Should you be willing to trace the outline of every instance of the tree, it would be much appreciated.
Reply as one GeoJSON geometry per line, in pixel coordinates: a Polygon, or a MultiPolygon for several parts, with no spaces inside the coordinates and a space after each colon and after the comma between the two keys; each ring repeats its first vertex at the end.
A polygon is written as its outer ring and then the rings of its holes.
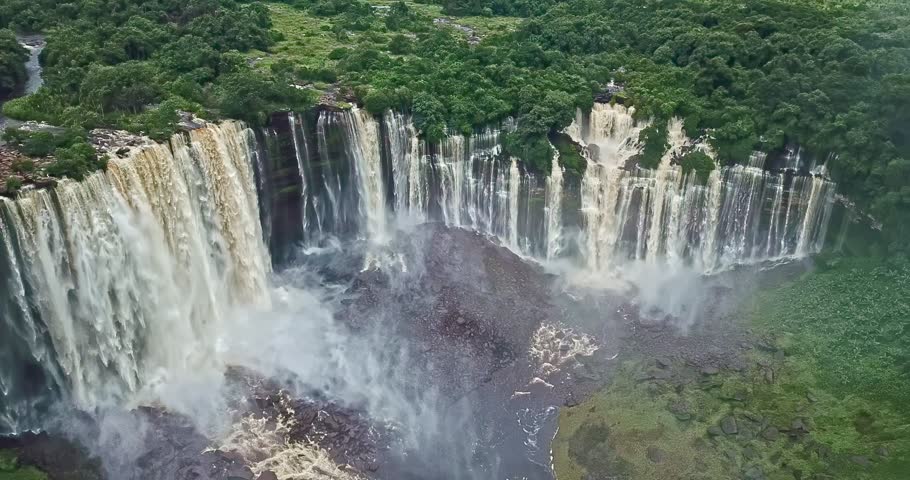
{"type": "Polygon", "coordinates": [[[27,72],[25,67],[25,63],[29,57],[28,51],[22,46],[18,42],[14,34],[9,30],[0,30],[0,98],[7,96],[22,85],[27,79],[27,72]]]}
{"type": "Polygon", "coordinates": [[[152,65],[143,62],[132,61],[112,66],[93,66],[86,75],[80,90],[84,101],[103,113],[121,110],[137,113],[145,106],[156,102],[161,98],[162,90],[155,78],[156,73],[152,65]]]}

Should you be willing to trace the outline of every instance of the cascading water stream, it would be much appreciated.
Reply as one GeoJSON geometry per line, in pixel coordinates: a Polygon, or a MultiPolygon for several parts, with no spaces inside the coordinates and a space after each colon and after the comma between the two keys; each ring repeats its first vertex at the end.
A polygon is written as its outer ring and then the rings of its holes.
{"type": "Polygon", "coordinates": [[[33,345],[18,358],[0,364],[4,389],[0,430],[15,431],[29,426],[42,412],[30,410],[35,399],[60,391],[82,409],[124,398],[158,381],[163,374],[196,368],[209,361],[211,343],[203,339],[215,332],[229,305],[268,303],[266,278],[269,270],[260,222],[251,160],[252,134],[237,123],[227,122],[175,136],[168,145],[145,145],[128,158],[111,160],[107,172],[94,174],[82,182],[65,181],[52,190],[31,191],[0,205],[0,227],[7,292],[1,329],[14,334],[3,340],[33,345]],[[17,398],[23,391],[33,398],[17,398]]]}
{"type": "Polygon", "coordinates": [[[559,151],[553,146],[553,157],[551,165],[551,173],[546,182],[546,205],[545,210],[547,239],[546,254],[546,259],[551,260],[556,259],[561,252],[562,248],[561,244],[563,235],[562,230],[562,205],[564,174],[563,168],[559,163],[559,151]]]}
{"type": "MultiPolygon", "coordinates": [[[[380,119],[356,109],[347,112],[321,111],[317,120],[318,153],[309,156],[325,170],[350,173],[354,186],[344,188],[345,181],[336,179],[309,199],[310,204],[332,204],[335,217],[351,217],[344,225],[356,224],[357,234],[381,245],[390,234],[390,218],[403,213],[418,221],[438,221],[498,237],[502,244],[524,255],[551,260],[567,255],[590,271],[602,271],[631,260],[672,265],[690,265],[703,272],[713,272],[741,264],[811,254],[822,246],[826,216],[830,215],[834,184],[819,176],[801,176],[791,167],[777,174],[764,169],[765,154],[756,153],[746,164],[716,169],[704,179],[684,174],[678,160],[692,149],[713,155],[707,145],[687,139],[680,119],[673,119],[667,124],[669,146],[656,170],[641,169],[634,165],[642,147],[638,137],[649,122],[634,119],[634,110],[620,105],[596,104],[591,112],[579,111],[566,133],[582,146],[589,165],[582,179],[567,188],[558,156],[554,156],[551,176],[544,178],[524,170],[521,161],[502,155],[499,130],[490,128],[468,136],[452,133],[433,145],[421,140],[408,115],[388,112],[380,119]],[[577,198],[580,221],[561,205],[577,198]],[[578,248],[568,248],[567,238],[578,238],[578,248]]],[[[351,233],[337,223],[333,235],[351,233]]],[[[306,164],[301,169],[308,172],[317,168],[306,164]]]]}
{"type": "Polygon", "coordinates": [[[825,218],[830,214],[835,185],[819,176],[797,176],[793,170],[775,174],[763,169],[765,154],[755,153],[747,164],[715,169],[702,184],[695,175],[685,175],[676,161],[688,150],[701,149],[710,154],[706,146],[692,142],[684,136],[680,119],[672,119],[667,126],[669,147],[655,171],[626,167],[641,150],[636,137],[647,124],[634,122],[633,111],[619,106],[597,105],[587,117],[579,111],[576,122],[565,131],[588,150],[589,166],[582,182],[581,201],[584,222],[581,228],[583,262],[593,271],[632,259],[665,263],[669,265],[692,264],[700,271],[711,272],[741,264],[809,254],[819,250],[823,242],[825,218]]]}
{"type": "MultiPolygon", "coordinates": [[[[582,179],[564,172],[554,148],[551,176],[543,179],[501,151],[500,136],[513,125],[485,129],[468,136],[452,134],[433,144],[422,140],[408,115],[389,112],[379,119],[361,110],[318,112],[317,116],[284,114],[289,129],[271,128],[262,139],[279,144],[286,133],[287,162],[255,144],[254,136],[235,122],[212,125],[173,138],[169,146],[147,144],[125,159],[114,159],[106,173],[93,175],[82,183],[62,182],[56,189],[30,192],[0,205],[0,265],[6,282],[1,329],[4,340],[0,428],[13,431],[29,424],[47,405],[34,399],[65,395],[84,408],[107,398],[122,398],[157,382],[168,372],[190,369],[210,359],[213,343],[201,340],[217,327],[230,305],[266,303],[268,266],[258,203],[273,195],[299,203],[300,242],[319,243],[332,236],[364,239],[374,246],[385,246],[394,233],[392,222],[396,215],[468,228],[498,238],[500,243],[526,256],[548,260],[568,260],[591,272],[603,272],[629,261],[691,267],[706,274],[742,264],[808,255],[822,248],[835,185],[819,175],[802,175],[790,168],[776,173],[765,169],[765,155],[756,153],[746,164],[716,169],[704,179],[684,174],[677,160],[689,150],[706,147],[686,138],[678,119],[668,123],[670,147],[656,170],[633,167],[640,146],[637,136],[648,123],[635,120],[630,110],[618,105],[597,105],[590,113],[580,112],[566,132],[584,147],[588,165],[582,179]],[[293,173],[294,181],[280,188],[267,185],[276,166],[293,173]]],[[[281,230],[278,211],[262,208],[268,232],[281,230]]]]}

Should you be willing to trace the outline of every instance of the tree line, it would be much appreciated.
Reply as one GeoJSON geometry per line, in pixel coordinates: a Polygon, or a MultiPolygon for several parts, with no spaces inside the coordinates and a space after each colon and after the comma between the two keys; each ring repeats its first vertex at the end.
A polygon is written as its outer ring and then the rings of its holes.
{"type": "MultiPolygon", "coordinates": [[[[43,59],[46,83],[37,94],[7,103],[7,114],[74,127],[118,126],[164,138],[173,131],[177,109],[262,123],[269,111],[306,106],[313,96],[289,84],[302,81],[337,82],[352,89],[367,110],[378,113],[390,108],[410,111],[422,135],[431,140],[515,117],[519,128],[507,136],[504,147],[536,171],[549,172],[552,142],[564,153],[570,150],[556,134],[572,121],[576,108],[590,108],[594,95],[613,79],[627,86],[617,99],[636,106],[638,115],[661,121],[680,116],[690,137],[707,135],[722,163],[744,162],[752,150],[774,151],[796,143],[822,157],[843,191],[890,227],[892,247],[903,247],[910,228],[910,36],[908,7],[894,2],[753,0],[740,2],[713,0],[576,0],[532,2],[525,0],[439,0],[449,15],[526,16],[515,30],[494,32],[475,45],[457,28],[440,28],[413,3],[396,2],[382,12],[363,0],[287,0],[283,1],[331,23],[331,32],[341,47],[332,50],[317,68],[297,68],[287,62],[274,62],[269,69],[252,66],[246,51],[270,49],[282,36],[273,30],[269,11],[262,3],[227,0],[81,0],[64,4],[49,0],[10,0],[0,7],[0,27],[50,32],[43,59]]],[[[667,133],[653,129],[643,133],[645,163],[663,147],[667,133]]],[[[701,171],[709,166],[704,158],[690,158],[686,167],[701,171]]],[[[563,154],[570,170],[579,171],[585,163],[563,154]]]]}

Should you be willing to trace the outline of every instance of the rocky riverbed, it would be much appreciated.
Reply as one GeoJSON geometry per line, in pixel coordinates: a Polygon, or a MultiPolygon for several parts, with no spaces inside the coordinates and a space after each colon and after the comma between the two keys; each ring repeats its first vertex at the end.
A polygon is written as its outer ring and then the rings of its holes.
{"type": "MultiPolygon", "coordinates": [[[[304,478],[497,478],[552,479],[551,441],[560,429],[552,450],[560,478],[696,478],[674,473],[729,467],[712,456],[698,464],[700,448],[736,457],[736,468],[753,480],[771,473],[764,460],[789,449],[763,450],[754,445],[775,435],[804,443],[812,438],[812,414],[800,414],[784,423],[763,413],[759,405],[750,402],[757,390],[774,386],[787,353],[770,340],[760,338],[729,318],[733,293],[757,278],[750,270],[708,280],[703,288],[713,300],[702,310],[706,316],[691,324],[637,304],[627,293],[569,284],[477,233],[425,224],[378,251],[360,255],[329,253],[320,262],[305,258],[302,264],[343,287],[336,320],[353,339],[378,334],[379,351],[387,344],[393,368],[375,372],[400,388],[400,405],[413,414],[382,419],[368,403],[332,397],[319,389],[301,390],[292,375],[274,379],[240,366],[225,373],[232,430],[216,436],[201,431],[196,420],[152,404],[116,414],[78,415],[77,429],[71,420],[49,427],[48,433],[5,439],[2,448],[13,449],[22,465],[34,465],[55,478],[106,478],[155,480],[261,480],[295,478],[289,469],[307,469],[304,478]],[[103,450],[118,441],[108,433],[112,417],[142,433],[131,458],[117,460],[103,450]],[[660,427],[639,428],[635,422],[672,422],[660,427]],[[645,465],[649,476],[637,476],[639,465],[645,465]],[[686,438],[685,449],[671,446],[686,438]]],[[[761,275],[762,279],[781,274],[779,269],[761,275]]]]}

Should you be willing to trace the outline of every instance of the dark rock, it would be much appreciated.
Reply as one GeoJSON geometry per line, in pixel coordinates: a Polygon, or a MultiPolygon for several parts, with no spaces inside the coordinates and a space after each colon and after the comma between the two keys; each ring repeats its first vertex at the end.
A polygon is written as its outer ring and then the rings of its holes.
{"type": "Polygon", "coordinates": [[[814,450],[820,459],[828,459],[832,458],[833,452],[830,447],[824,444],[818,443],[820,444],[815,445],[814,450]]]}
{"type": "Polygon", "coordinates": [[[807,400],[812,403],[816,403],[818,401],[817,397],[810,392],[809,391],[806,395],[807,400]]]}
{"type": "Polygon", "coordinates": [[[764,374],[763,375],[766,382],[766,383],[771,384],[774,382],[775,375],[773,369],[769,368],[768,368],[764,370],[764,374]]]}
{"type": "Polygon", "coordinates": [[[735,418],[732,416],[726,416],[721,420],[720,425],[721,429],[724,434],[731,435],[737,434],[739,430],[735,418]]]}
{"type": "Polygon", "coordinates": [[[723,435],[723,432],[721,428],[717,426],[712,426],[708,427],[707,432],[710,436],[715,437],[723,435]]]}
{"type": "Polygon", "coordinates": [[[764,480],[765,476],[763,470],[758,466],[751,466],[745,470],[743,478],[747,480],[764,480]]]}
{"type": "Polygon", "coordinates": [[[811,431],[802,419],[796,419],[791,423],[790,430],[791,434],[796,433],[796,434],[805,433],[811,431]]]}
{"type": "Polygon", "coordinates": [[[859,465],[865,468],[871,467],[872,464],[868,457],[864,456],[861,456],[851,456],[850,461],[855,464],[859,465]]]}
{"type": "Polygon", "coordinates": [[[672,364],[670,360],[668,358],[664,357],[659,357],[656,359],[656,363],[658,367],[664,369],[669,368],[672,364]]]}
{"type": "Polygon", "coordinates": [[[711,366],[706,366],[701,369],[701,373],[708,376],[715,375],[719,373],[719,369],[715,367],[711,366]]]}
{"type": "Polygon", "coordinates": [[[747,447],[742,450],[743,457],[747,460],[753,460],[760,457],[760,455],[758,451],[752,447],[747,447]]]}
{"type": "Polygon", "coordinates": [[[779,430],[773,426],[769,426],[760,434],[765,440],[772,441],[776,441],[779,437],[779,430]]]}
{"type": "Polygon", "coordinates": [[[691,408],[686,402],[679,400],[671,401],[668,406],[668,410],[673,413],[676,418],[681,421],[687,421],[691,419],[693,415],[691,408]]]}
{"type": "Polygon", "coordinates": [[[757,423],[761,423],[763,419],[763,417],[754,413],[750,411],[742,411],[742,415],[748,419],[752,421],[757,423]]]}
{"type": "Polygon", "coordinates": [[[463,325],[468,322],[467,321],[464,317],[460,316],[459,316],[455,318],[455,323],[459,325],[463,325]]]}
{"type": "Polygon", "coordinates": [[[887,448],[885,447],[878,447],[875,451],[876,454],[881,457],[887,457],[889,456],[889,452],[887,448]]]}
{"type": "Polygon", "coordinates": [[[649,446],[646,453],[648,459],[652,462],[656,464],[660,464],[664,462],[666,458],[666,455],[664,451],[654,446],[649,446]]]}
{"type": "Polygon", "coordinates": [[[226,475],[227,480],[253,480],[253,472],[247,466],[235,465],[226,475]]]}
{"type": "Polygon", "coordinates": [[[256,480],[278,480],[277,476],[274,472],[270,471],[265,471],[258,476],[256,480]]]}
{"type": "Polygon", "coordinates": [[[745,444],[749,442],[755,438],[755,435],[751,429],[747,428],[748,427],[740,423],[739,427],[739,431],[737,435],[737,439],[741,444],[745,444]]]}

